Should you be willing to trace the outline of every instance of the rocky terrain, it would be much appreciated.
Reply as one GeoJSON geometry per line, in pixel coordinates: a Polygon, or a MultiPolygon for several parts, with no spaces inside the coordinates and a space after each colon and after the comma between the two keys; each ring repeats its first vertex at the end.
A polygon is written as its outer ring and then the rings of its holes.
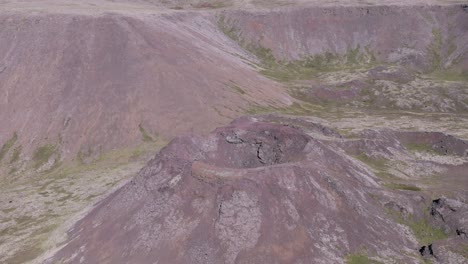
{"type": "MultiPolygon", "coordinates": [[[[442,198],[433,200],[424,195],[424,184],[407,185],[405,180],[392,175],[381,175],[382,171],[372,171],[362,161],[370,163],[401,162],[399,172],[412,179],[412,184],[418,182],[411,170],[423,166],[428,174],[437,173],[444,174],[460,168],[467,169],[466,164],[450,166],[441,162],[420,163],[410,158],[408,142],[426,145],[439,155],[458,157],[466,162],[468,158],[468,142],[438,133],[411,133],[388,131],[365,131],[359,137],[347,139],[328,127],[304,121],[271,116],[236,120],[230,126],[218,129],[205,137],[180,137],[171,142],[130,182],[102,202],[70,231],[70,242],[48,262],[122,263],[342,263],[344,259],[364,255],[369,259],[384,263],[419,263],[421,256],[445,263],[463,263],[466,259],[457,249],[467,247],[466,236],[468,205],[460,201],[442,198]],[[429,221],[437,222],[441,227],[430,227],[429,221]],[[450,239],[458,239],[460,244],[450,245],[450,239]],[[436,238],[440,245],[431,244],[436,238]],[[408,221],[410,228],[403,226],[408,221]]],[[[464,187],[451,193],[458,198],[467,197],[464,187]]]]}
{"type": "Polygon", "coordinates": [[[468,256],[468,141],[468,5],[460,1],[415,0],[411,1],[241,0],[118,1],[96,0],[34,0],[16,1],[0,0],[0,171],[0,263],[428,263],[466,263],[468,256]]]}

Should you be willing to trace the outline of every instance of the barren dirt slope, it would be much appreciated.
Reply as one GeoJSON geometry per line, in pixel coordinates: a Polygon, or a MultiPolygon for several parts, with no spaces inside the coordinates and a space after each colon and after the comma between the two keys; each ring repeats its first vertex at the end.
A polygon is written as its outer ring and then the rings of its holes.
{"type": "Polygon", "coordinates": [[[468,183],[468,6],[462,1],[337,0],[177,0],[48,0],[0,1],[0,263],[42,263],[45,259],[75,263],[144,263],[157,259],[162,263],[362,263],[467,263],[468,183]],[[137,174],[138,169],[172,138],[176,138],[137,174]],[[229,126],[216,129],[247,113],[229,126]]]}
{"type": "Polygon", "coordinates": [[[62,158],[69,159],[80,153],[95,155],[105,151],[142,142],[142,133],[169,138],[181,132],[206,132],[240,114],[253,104],[266,104],[270,101],[278,105],[289,103],[288,96],[273,82],[257,74],[253,67],[243,62],[242,56],[250,56],[230,42],[217,27],[216,20],[212,17],[194,13],[142,15],[138,17],[115,14],[81,15],[54,13],[30,14],[26,12],[0,14],[1,25],[0,34],[0,79],[1,87],[0,118],[2,125],[1,142],[5,142],[16,133],[18,137],[17,145],[21,145],[26,158],[37,148],[47,144],[57,145],[62,158]]]}

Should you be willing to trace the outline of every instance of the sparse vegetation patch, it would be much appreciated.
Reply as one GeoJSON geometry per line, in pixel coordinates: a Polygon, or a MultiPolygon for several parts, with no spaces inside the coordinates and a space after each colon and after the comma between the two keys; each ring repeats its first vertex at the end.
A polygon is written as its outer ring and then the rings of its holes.
{"type": "Polygon", "coordinates": [[[40,167],[49,161],[50,158],[56,153],[57,149],[56,145],[52,144],[47,144],[36,149],[36,150],[33,155],[34,167],[36,169],[40,167]]]}
{"type": "Polygon", "coordinates": [[[13,153],[10,160],[10,164],[12,164],[16,162],[20,159],[21,152],[22,150],[22,146],[20,145],[21,146],[17,146],[13,151],[13,153]]]}
{"type": "Polygon", "coordinates": [[[356,254],[348,255],[346,258],[346,263],[349,264],[379,264],[380,262],[370,259],[366,254],[362,253],[360,253],[356,254]]]}
{"type": "Polygon", "coordinates": [[[411,229],[414,235],[420,244],[421,245],[429,245],[435,241],[447,238],[448,236],[442,229],[432,226],[426,218],[418,219],[414,219],[414,217],[410,217],[404,218],[400,212],[393,211],[389,211],[395,218],[398,223],[406,225],[411,229]]]}
{"type": "Polygon", "coordinates": [[[412,152],[425,152],[437,154],[437,152],[432,148],[431,144],[419,143],[407,143],[409,144],[405,144],[406,149],[412,152]]]}
{"type": "Polygon", "coordinates": [[[440,29],[436,28],[433,28],[432,33],[433,40],[432,41],[428,48],[428,53],[430,57],[432,68],[434,71],[440,69],[442,65],[442,53],[441,55],[443,42],[442,35],[440,29]]]}
{"type": "Polygon", "coordinates": [[[144,142],[150,142],[154,141],[153,137],[147,132],[146,131],[140,123],[139,128],[139,130],[142,136],[144,142]]]}
{"type": "Polygon", "coordinates": [[[404,184],[398,183],[389,183],[384,185],[387,187],[393,189],[405,190],[412,191],[421,191],[421,188],[417,187],[418,186],[404,184]]]}
{"type": "Polygon", "coordinates": [[[208,9],[213,9],[222,8],[228,6],[228,5],[226,2],[222,1],[205,1],[194,5],[195,8],[208,9]]]}
{"type": "Polygon", "coordinates": [[[226,86],[230,88],[235,92],[241,95],[243,95],[247,93],[240,87],[235,83],[231,82],[233,83],[227,83],[226,86]]]}
{"type": "Polygon", "coordinates": [[[375,63],[375,57],[371,49],[368,47],[361,49],[360,45],[349,49],[346,54],[336,54],[328,51],[320,54],[305,56],[301,59],[292,61],[280,60],[275,57],[271,49],[264,47],[257,43],[251,43],[245,40],[242,36],[242,32],[234,26],[232,21],[228,21],[224,16],[220,16],[218,20],[218,26],[223,33],[242,47],[254,55],[259,59],[261,68],[260,73],[274,80],[282,82],[289,82],[295,80],[303,80],[312,79],[322,72],[337,71],[347,69],[353,69],[357,67],[363,67],[367,68],[371,66],[375,63]]]}
{"type": "Polygon", "coordinates": [[[405,224],[409,226],[418,240],[421,245],[426,245],[430,244],[434,241],[444,239],[448,237],[444,232],[442,229],[431,226],[427,220],[423,219],[418,221],[412,220],[407,221],[405,224]]]}
{"type": "Polygon", "coordinates": [[[5,142],[0,150],[0,161],[2,160],[15,143],[16,142],[18,137],[16,131],[11,138],[5,142]]]}
{"type": "Polygon", "coordinates": [[[445,70],[444,70],[438,70],[434,72],[431,75],[434,79],[443,81],[462,82],[468,82],[468,71],[445,70]]]}
{"type": "Polygon", "coordinates": [[[370,166],[373,169],[378,172],[386,169],[386,162],[388,162],[384,159],[378,159],[370,157],[365,153],[362,153],[354,157],[356,157],[359,160],[370,166]]]}

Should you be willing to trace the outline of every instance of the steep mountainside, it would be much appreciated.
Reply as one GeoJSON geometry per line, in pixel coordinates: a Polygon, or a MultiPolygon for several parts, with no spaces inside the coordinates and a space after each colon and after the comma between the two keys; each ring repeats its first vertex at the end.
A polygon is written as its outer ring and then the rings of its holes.
{"type": "Polygon", "coordinates": [[[265,105],[270,102],[279,106],[289,103],[288,95],[272,81],[258,75],[255,70],[240,58],[250,56],[232,44],[217,28],[216,21],[212,17],[199,14],[157,14],[138,18],[116,14],[84,15],[62,14],[33,14],[0,14],[0,77],[1,87],[0,118],[3,128],[0,141],[5,142],[16,132],[18,136],[18,144],[22,144],[25,154],[30,155],[36,147],[48,144],[58,145],[63,158],[74,158],[77,153],[93,154],[141,142],[143,129],[153,137],[160,136],[168,138],[183,132],[206,132],[242,114],[244,110],[255,104],[265,105]]]}
{"type": "Polygon", "coordinates": [[[277,60],[303,60],[308,59],[317,66],[328,63],[336,63],[336,59],[344,60],[348,63],[398,63],[418,70],[427,71],[454,67],[463,71],[468,72],[468,10],[461,5],[439,6],[383,6],[359,6],[343,7],[339,6],[319,7],[295,7],[276,9],[272,11],[243,11],[237,10],[223,12],[223,20],[224,26],[233,37],[246,44],[251,45],[254,51],[260,47],[265,51],[270,52],[277,60]]]}
{"type": "Polygon", "coordinates": [[[84,262],[89,263],[152,262],[165,263],[416,263],[465,263],[468,258],[467,234],[468,182],[468,4],[458,0],[43,0],[0,1],[0,263],[84,262]]]}

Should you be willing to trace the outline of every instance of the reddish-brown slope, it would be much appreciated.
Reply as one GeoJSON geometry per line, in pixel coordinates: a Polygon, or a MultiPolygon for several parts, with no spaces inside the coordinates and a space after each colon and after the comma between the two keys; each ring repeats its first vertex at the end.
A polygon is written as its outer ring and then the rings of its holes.
{"type": "Polygon", "coordinates": [[[218,129],[205,137],[181,137],[174,140],[129,183],[106,199],[74,227],[68,244],[47,262],[80,263],[313,263],[342,263],[346,255],[364,250],[383,259],[391,259],[405,263],[419,263],[418,258],[410,254],[417,251],[417,245],[410,234],[387,216],[384,210],[369,193],[381,189],[372,174],[346,156],[338,148],[332,149],[327,142],[315,139],[298,129],[283,125],[260,122],[250,118],[241,118],[227,127],[218,129]]]}
{"type": "Polygon", "coordinates": [[[236,29],[239,36],[247,42],[256,43],[263,47],[270,49],[277,58],[288,60],[304,58],[309,55],[323,55],[327,52],[334,54],[344,54],[353,55],[353,50],[359,47],[361,52],[374,57],[381,62],[401,62],[421,70],[433,70],[433,67],[457,67],[468,71],[468,9],[459,3],[452,5],[417,5],[403,6],[399,5],[353,6],[317,6],[282,8],[268,11],[254,11],[232,10],[224,12],[226,23],[236,29]]]}
{"type": "Polygon", "coordinates": [[[5,142],[16,131],[25,153],[31,153],[33,148],[47,143],[60,144],[63,158],[72,157],[80,151],[95,153],[141,142],[140,124],[149,134],[171,137],[184,131],[207,132],[241,114],[254,102],[264,104],[269,100],[279,104],[288,103],[288,97],[271,81],[258,75],[252,67],[243,62],[238,54],[246,55],[217,29],[216,20],[209,16],[194,13],[167,15],[142,15],[138,18],[116,14],[81,15],[65,14],[0,14],[0,120],[2,127],[0,142],[5,142]]]}
{"type": "MultiPolygon", "coordinates": [[[[53,13],[3,12],[0,16],[0,118],[3,129],[0,138],[1,145],[17,132],[27,158],[36,147],[49,143],[60,145],[61,157],[70,158],[80,151],[90,154],[135,144],[141,140],[140,125],[150,134],[171,137],[185,131],[206,132],[240,115],[253,103],[265,104],[270,101],[277,105],[289,103],[288,96],[273,82],[261,76],[240,58],[250,56],[219,30],[217,24],[220,17],[214,12],[199,12],[144,9],[140,6],[124,8],[119,5],[111,5],[108,9],[118,13],[102,13],[106,6],[103,2],[98,2],[104,6],[94,11],[92,5],[83,4],[75,10],[62,4],[53,13]]],[[[230,9],[222,14],[227,25],[234,27],[244,43],[256,43],[271,50],[276,57],[282,59],[299,59],[306,55],[332,53],[353,55],[355,47],[382,62],[399,62],[424,70],[447,67],[467,69],[468,25],[468,12],[459,5],[441,6],[303,7],[247,11],[230,9]]],[[[350,56],[358,60],[360,56],[350,56]]]]}

